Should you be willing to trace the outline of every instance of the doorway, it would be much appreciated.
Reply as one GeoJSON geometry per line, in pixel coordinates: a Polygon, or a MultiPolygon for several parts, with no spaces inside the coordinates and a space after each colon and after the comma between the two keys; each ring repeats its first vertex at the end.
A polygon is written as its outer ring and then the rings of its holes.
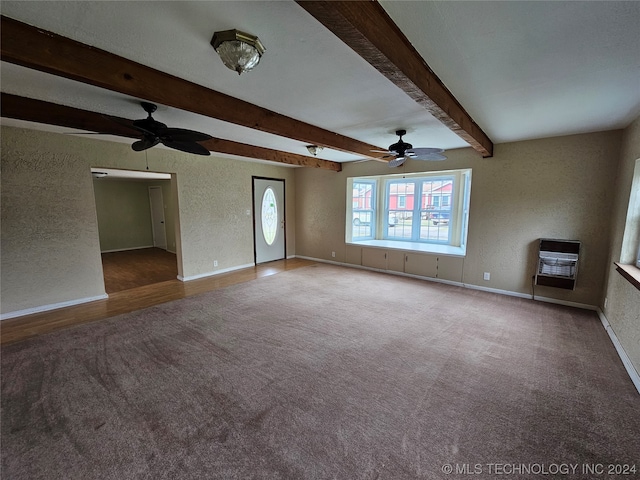
{"type": "Polygon", "coordinates": [[[92,169],[94,190],[105,290],[107,294],[176,279],[179,273],[177,257],[178,235],[178,214],[175,178],[168,174],[107,169],[92,169]],[[96,175],[96,171],[100,171],[101,175],[96,175]]]}
{"type": "Polygon", "coordinates": [[[286,255],[285,201],[285,193],[284,180],[259,177],[253,177],[253,207],[254,229],[254,243],[255,263],[257,264],[284,259],[286,255]]]}

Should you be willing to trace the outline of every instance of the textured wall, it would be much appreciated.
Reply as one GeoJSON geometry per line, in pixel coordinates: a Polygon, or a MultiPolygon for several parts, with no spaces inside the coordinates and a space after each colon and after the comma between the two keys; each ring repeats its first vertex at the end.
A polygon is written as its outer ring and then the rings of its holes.
{"type": "Polygon", "coordinates": [[[150,149],[146,154],[133,152],[128,144],[108,142],[65,135],[2,127],[2,313],[104,294],[97,223],[90,168],[95,167],[145,170],[147,161],[150,171],[175,173],[180,231],[176,232],[179,272],[186,277],[212,273],[217,270],[253,263],[253,236],[252,217],[245,212],[252,209],[251,188],[251,175],[286,179],[287,255],[295,255],[295,196],[294,169],[270,164],[220,158],[195,156],[160,148],[150,149]],[[213,260],[218,260],[218,267],[214,269],[213,260]]]}
{"type": "Polygon", "coordinates": [[[3,313],[98,296],[105,294],[91,175],[88,165],[90,154],[85,148],[75,152],[63,145],[51,148],[46,138],[30,135],[23,131],[3,129],[1,159],[2,182],[1,227],[1,307],[3,313]]]}
{"type": "MultiPolygon", "coordinates": [[[[531,294],[531,279],[535,272],[538,239],[542,237],[577,239],[583,242],[576,291],[569,291],[546,287],[536,287],[535,295],[598,306],[603,291],[614,180],[618,161],[621,132],[616,131],[496,145],[494,158],[483,159],[469,148],[447,152],[448,160],[442,163],[408,162],[406,172],[472,167],[473,171],[467,255],[464,260],[463,283],[527,294],[531,294]],[[491,281],[483,281],[483,272],[491,272],[491,281]]],[[[391,173],[389,168],[376,161],[346,165],[342,173],[321,172],[307,169],[296,171],[296,184],[298,192],[297,254],[331,260],[331,251],[336,251],[336,261],[346,261],[345,225],[346,177],[391,173]]],[[[402,166],[392,173],[402,173],[402,166]]]]}
{"type": "Polygon", "coordinates": [[[614,190],[616,195],[611,212],[612,224],[609,254],[607,265],[607,281],[604,295],[607,299],[607,307],[603,308],[605,315],[619,340],[638,372],[640,372],[640,292],[619,274],[615,270],[613,262],[620,261],[623,239],[626,223],[628,206],[636,160],[640,158],[640,117],[625,129],[622,139],[621,159],[614,190]]]}

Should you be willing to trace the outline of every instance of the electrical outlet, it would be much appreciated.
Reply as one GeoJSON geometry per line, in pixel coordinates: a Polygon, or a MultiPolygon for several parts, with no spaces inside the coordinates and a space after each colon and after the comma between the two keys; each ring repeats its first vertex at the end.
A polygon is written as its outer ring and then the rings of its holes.
{"type": "Polygon", "coordinates": [[[216,260],[214,260],[214,267],[218,267],[218,261],[216,260]]]}
{"type": "Polygon", "coordinates": [[[604,308],[606,309],[608,305],[608,299],[609,298],[605,297],[604,302],[604,308]]]}
{"type": "Polygon", "coordinates": [[[336,255],[334,250],[333,252],[332,250],[331,255],[334,259],[336,255]]]}
{"type": "Polygon", "coordinates": [[[487,281],[490,280],[490,272],[484,272],[483,279],[487,281]]]}

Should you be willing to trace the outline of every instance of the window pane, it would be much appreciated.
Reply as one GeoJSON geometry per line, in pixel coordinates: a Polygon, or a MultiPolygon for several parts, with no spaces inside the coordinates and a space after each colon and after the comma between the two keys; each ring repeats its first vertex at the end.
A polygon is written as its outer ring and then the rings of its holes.
{"type": "Polygon", "coordinates": [[[389,219],[389,224],[387,232],[387,238],[391,238],[405,240],[411,240],[413,236],[413,219],[414,215],[416,182],[401,180],[403,181],[389,181],[388,186],[387,197],[386,201],[389,219]]]}
{"type": "Polygon", "coordinates": [[[451,208],[451,198],[453,187],[453,178],[444,177],[425,180],[421,182],[421,222],[419,239],[423,241],[434,242],[449,242],[450,238],[451,208]]]}

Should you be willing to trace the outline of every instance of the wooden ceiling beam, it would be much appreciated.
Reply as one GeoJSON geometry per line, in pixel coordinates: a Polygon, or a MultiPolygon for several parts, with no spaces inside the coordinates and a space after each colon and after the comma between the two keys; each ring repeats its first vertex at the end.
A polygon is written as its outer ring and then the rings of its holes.
{"type": "Polygon", "coordinates": [[[337,0],[317,1],[297,0],[297,3],[387,78],[400,88],[415,101],[421,105],[451,130],[462,138],[485,157],[490,157],[493,153],[493,146],[492,142],[432,70],[378,2],[369,0],[337,0]]]}
{"type": "Polygon", "coordinates": [[[365,143],[292,118],[154,69],[119,56],[15,20],[2,15],[0,26],[1,39],[0,44],[1,59],[8,62],[161,104],[310,144],[317,145],[369,158],[378,158],[384,155],[371,152],[383,148],[365,143]]]}
{"type": "MultiPolygon", "coordinates": [[[[141,138],[133,129],[127,128],[126,124],[132,124],[132,120],[116,117],[108,117],[103,114],[5,93],[0,96],[1,106],[0,110],[2,117],[65,127],[74,129],[132,138],[141,138]]],[[[218,138],[214,138],[199,143],[212,152],[228,154],[292,165],[324,169],[339,172],[342,167],[341,163],[246,144],[218,138]]]]}

